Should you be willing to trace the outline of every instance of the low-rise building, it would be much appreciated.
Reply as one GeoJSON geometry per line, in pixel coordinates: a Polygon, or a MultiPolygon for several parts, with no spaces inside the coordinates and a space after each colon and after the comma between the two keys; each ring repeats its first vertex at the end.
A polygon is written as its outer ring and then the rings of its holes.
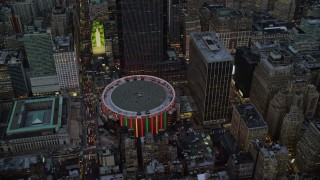
{"type": "Polygon", "coordinates": [[[44,151],[54,151],[54,149],[70,143],[69,134],[67,130],[68,123],[66,119],[66,110],[62,96],[52,96],[54,97],[38,98],[34,98],[14,101],[12,109],[8,120],[8,124],[4,135],[1,140],[1,144],[5,156],[10,156],[15,155],[32,153],[44,151]]]}

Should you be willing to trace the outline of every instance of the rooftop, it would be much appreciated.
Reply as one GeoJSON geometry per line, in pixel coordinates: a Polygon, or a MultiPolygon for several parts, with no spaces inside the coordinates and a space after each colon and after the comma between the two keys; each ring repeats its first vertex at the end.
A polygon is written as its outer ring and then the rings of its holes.
{"type": "Polygon", "coordinates": [[[248,104],[242,104],[235,106],[236,110],[238,111],[240,115],[242,120],[244,121],[246,125],[249,129],[252,128],[267,128],[267,126],[265,122],[255,108],[251,103],[246,103],[248,104]]]}
{"type": "Polygon", "coordinates": [[[61,96],[59,97],[33,98],[29,99],[19,100],[15,101],[12,109],[6,133],[8,135],[26,133],[33,131],[37,131],[54,129],[57,132],[61,126],[62,110],[63,97],[61,96]]]}
{"type": "Polygon", "coordinates": [[[58,36],[54,38],[53,43],[53,51],[56,52],[64,52],[73,51],[74,49],[73,50],[73,45],[72,38],[68,36],[58,36]]]}
{"type": "Polygon", "coordinates": [[[52,11],[53,14],[64,14],[66,11],[64,7],[60,6],[55,6],[52,11]]]}
{"type": "Polygon", "coordinates": [[[194,101],[191,96],[180,96],[180,111],[183,112],[190,112],[197,111],[197,109],[195,105],[194,101]]]}
{"type": "Polygon", "coordinates": [[[233,57],[232,56],[221,43],[218,38],[217,36],[210,32],[196,32],[191,34],[191,40],[193,41],[200,51],[201,55],[202,55],[204,60],[208,63],[221,62],[234,61],[233,57]]]}
{"type": "Polygon", "coordinates": [[[253,163],[253,159],[251,154],[250,153],[240,152],[237,154],[233,154],[231,157],[237,166],[237,164],[242,164],[253,163]]]}
{"type": "Polygon", "coordinates": [[[162,112],[172,105],[174,101],[175,97],[175,93],[173,87],[167,82],[159,78],[151,76],[145,76],[139,75],[137,76],[128,76],[124,78],[119,79],[108,85],[105,89],[103,95],[105,106],[115,113],[117,113],[126,116],[148,116],[157,113],[162,112]]]}

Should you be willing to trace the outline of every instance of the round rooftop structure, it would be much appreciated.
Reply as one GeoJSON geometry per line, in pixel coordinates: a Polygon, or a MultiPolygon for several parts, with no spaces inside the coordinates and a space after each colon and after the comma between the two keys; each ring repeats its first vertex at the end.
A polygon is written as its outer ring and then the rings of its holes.
{"type": "MultiPolygon", "coordinates": [[[[121,126],[130,124],[130,128],[136,129],[146,129],[146,133],[150,129],[158,131],[160,129],[165,129],[166,119],[166,113],[171,111],[173,109],[175,101],[175,93],[174,89],[167,81],[153,76],[143,75],[136,75],[132,76],[129,76],[116,80],[108,85],[104,90],[102,94],[102,110],[108,117],[112,116],[113,120],[119,120],[121,126]],[[135,120],[139,119],[139,123],[135,120]]],[[[136,135],[141,134],[142,137],[144,133],[143,132],[136,135]]]]}
{"type": "Polygon", "coordinates": [[[156,77],[144,75],[135,75],[133,76],[128,76],[117,80],[111,83],[107,86],[103,92],[102,97],[103,102],[105,107],[114,113],[127,117],[150,116],[156,115],[170,108],[174,105],[175,93],[173,87],[169,83],[162,79],[156,77]]]}

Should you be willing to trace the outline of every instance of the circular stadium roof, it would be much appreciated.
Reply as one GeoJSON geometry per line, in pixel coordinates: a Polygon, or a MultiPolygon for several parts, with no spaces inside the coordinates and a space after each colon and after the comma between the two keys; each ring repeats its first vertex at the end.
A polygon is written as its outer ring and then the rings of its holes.
{"type": "Polygon", "coordinates": [[[143,116],[150,116],[158,114],[164,111],[173,106],[175,97],[175,93],[173,87],[166,81],[156,77],[143,75],[136,75],[134,76],[128,76],[117,80],[108,85],[105,89],[102,95],[103,102],[106,107],[114,113],[128,117],[143,116]]]}

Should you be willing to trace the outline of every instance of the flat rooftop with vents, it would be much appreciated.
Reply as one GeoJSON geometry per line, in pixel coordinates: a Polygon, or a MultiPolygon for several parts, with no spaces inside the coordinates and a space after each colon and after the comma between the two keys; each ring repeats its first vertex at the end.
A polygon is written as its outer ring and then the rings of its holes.
{"type": "Polygon", "coordinates": [[[196,32],[191,34],[191,39],[196,45],[200,51],[202,55],[207,62],[207,63],[218,62],[234,61],[233,57],[232,56],[219,40],[217,36],[213,33],[209,32],[196,32]]]}
{"type": "Polygon", "coordinates": [[[46,131],[57,132],[61,126],[62,113],[63,97],[61,96],[57,97],[53,97],[39,98],[35,98],[20,100],[15,101],[13,105],[6,132],[8,136],[16,134],[21,134],[40,131],[46,131]]]}
{"type": "Polygon", "coordinates": [[[244,121],[246,125],[249,129],[252,128],[265,128],[267,127],[266,123],[262,118],[255,108],[251,103],[246,103],[248,104],[242,104],[235,106],[236,110],[238,111],[240,115],[242,120],[244,121]]]}

